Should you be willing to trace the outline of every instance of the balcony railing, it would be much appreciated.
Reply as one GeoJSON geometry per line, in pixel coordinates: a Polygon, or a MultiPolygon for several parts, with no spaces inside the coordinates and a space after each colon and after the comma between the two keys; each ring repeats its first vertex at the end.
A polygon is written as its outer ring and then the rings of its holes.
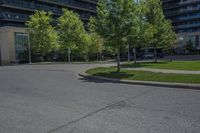
{"type": "Polygon", "coordinates": [[[179,15],[183,13],[197,12],[200,12],[200,7],[193,7],[189,8],[179,9],[172,11],[171,10],[165,11],[165,15],[168,16],[172,16],[179,15]]]}
{"type": "MultiPolygon", "coordinates": [[[[62,7],[54,5],[50,5],[27,1],[21,0],[0,0],[0,6],[4,7],[5,8],[4,11],[0,12],[0,18],[9,19],[11,19],[17,21],[24,21],[28,20],[30,15],[36,10],[42,10],[49,11],[53,12],[54,16],[55,16],[59,17],[62,13],[62,7]],[[6,10],[8,9],[16,9],[14,10],[6,10]]],[[[82,20],[84,20],[88,21],[91,16],[95,14],[94,13],[87,11],[75,10],[80,16],[82,20]]]]}
{"type": "Polygon", "coordinates": [[[179,1],[171,3],[164,3],[163,6],[164,9],[167,10],[171,9],[184,7],[192,5],[197,5],[199,3],[200,5],[200,1],[198,0],[188,0],[186,1],[179,1]]]}
{"type": "Polygon", "coordinates": [[[192,16],[187,16],[177,17],[176,20],[188,20],[188,21],[192,19],[200,19],[200,14],[192,16]]]}
{"type": "MultiPolygon", "coordinates": [[[[8,20],[16,21],[20,21],[25,22],[29,19],[30,15],[29,14],[25,14],[10,12],[3,12],[1,13],[0,14],[0,19],[7,19],[5,20],[9,19],[8,20]]],[[[80,14],[81,19],[84,20],[88,21],[90,17],[90,15],[88,14],[80,14]]],[[[54,18],[58,18],[60,16],[54,16],[54,18]]]]}
{"type": "Polygon", "coordinates": [[[181,29],[190,28],[200,27],[200,23],[195,23],[193,24],[187,24],[174,26],[176,30],[177,29],[181,29]]]}
{"type": "Polygon", "coordinates": [[[15,6],[20,7],[36,10],[48,10],[54,12],[61,12],[61,9],[64,8],[73,8],[73,9],[86,11],[95,12],[96,10],[96,6],[94,5],[92,5],[88,3],[80,3],[76,1],[77,2],[72,1],[68,1],[64,0],[63,4],[62,2],[54,2],[51,0],[43,0],[33,1],[17,0],[0,0],[0,3],[3,4],[7,4],[15,6]],[[46,3],[51,3],[51,5],[50,5],[46,3]],[[40,2],[44,2],[45,3],[40,3],[40,2]]]}

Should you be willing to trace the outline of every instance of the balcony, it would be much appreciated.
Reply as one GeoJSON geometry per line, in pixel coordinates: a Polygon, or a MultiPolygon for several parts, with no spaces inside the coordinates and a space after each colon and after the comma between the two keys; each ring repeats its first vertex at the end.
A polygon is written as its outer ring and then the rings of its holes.
{"type": "MultiPolygon", "coordinates": [[[[8,21],[19,22],[23,22],[24,23],[29,19],[30,15],[29,14],[25,14],[10,12],[4,12],[0,13],[0,20],[8,21]]],[[[90,15],[88,14],[80,14],[81,19],[85,21],[89,21],[89,19],[90,15]]],[[[54,16],[54,19],[58,18],[60,16],[54,16]]]]}
{"type": "Polygon", "coordinates": [[[187,6],[196,5],[199,3],[200,3],[200,1],[196,0],[191,0],[187,1],[182,1],[180,2],[176,1],[178,2],[168,3],[164,3],[163,6],[164,10],[168,10],[176,8],[187,7],[187,6]]]}
{"type": "Polygon", "coordinates": [[[65,2],[64,4],[51,1],[47,0],[39,0],[36,2],[27,1],[21,0],[0,0],[1,6],[9,6],[15,7],[20,9],[21,8],[28,10],[43,10],[52,11],[54,13],[61,14],[62,10],[62,8],[68,8],[83,11],[91,12],[96,13],[96,6],[92,6],[89,4],[79,4],[72,2],[65,2]],[[49,5],[50,3],[52,5],[49,5]],[[47,4],[48,2],[49,4],[47,4]]]}
{"type": "Polygon", "coordinates": [[[2,20],[6,20],[20,22],[26,22],[28,20],[29,16],[29,15],[22,14],[16,13],[4,12],[0,14],[0,19],[2,20]]]}
{"type": "Polygon", "coordinates": [[[200,18],[200,13],[198,13],[198,14],[186,16],[181,16],[177,17],[172,20],[174,22],[188,21],[195,20],[199,20],[200,18]]]}
{"type": "Polygon", "coordinates": [[[37,0],[45,3],[47,3],[60,6],[65,7],[72,8],[76,9],[89,11],[94,12],[96,12],[96,5],[92,5],[89,3],[83,2],[85,3],[73,0],[67,0],[69,1],[63,0],[37,0]]]}
{"type": "Polygon", "coordinates": [[[176,30],[184,29],[193,28],[200,27],[200,23],[196,23],[192,24],[187,24],[174,26],[176,30]]]}
{"type": "Polygon", "coordinates": [[[190,8],[178,9],[174,11],[169,11],[171,10],[165,11],[165,15],[168,17],[176,16],[179,15],[183,14],[188,13],[200,12],[200,7],[192,7],[194,8],[190,8]]]}

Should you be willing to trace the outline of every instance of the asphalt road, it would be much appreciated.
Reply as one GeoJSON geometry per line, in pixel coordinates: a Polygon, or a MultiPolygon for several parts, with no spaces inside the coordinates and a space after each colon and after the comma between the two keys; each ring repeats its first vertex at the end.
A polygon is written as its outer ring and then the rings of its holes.
{"type": "Polygon", "coordinates": [[[130,85],[105,82],[106,81],[89,80],[78,76],[78,72],[82,71],[88,68],[102,65],[82,64],[60,64],[56,65],[34,65],[14,66],[0,67],[0,133],[200,133],[200,90],[182,89],[146,86],[130,85]]]}

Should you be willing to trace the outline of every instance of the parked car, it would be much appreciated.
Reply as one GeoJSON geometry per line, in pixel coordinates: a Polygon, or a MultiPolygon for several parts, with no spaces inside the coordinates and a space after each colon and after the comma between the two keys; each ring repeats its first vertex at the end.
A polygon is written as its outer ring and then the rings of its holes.
{"type": "Polygon", "coordinates": [[[146,59],[150,59],[154,58],[154,54],[150,53],[147,53],[143,55],[143,58],[146,59]]]}

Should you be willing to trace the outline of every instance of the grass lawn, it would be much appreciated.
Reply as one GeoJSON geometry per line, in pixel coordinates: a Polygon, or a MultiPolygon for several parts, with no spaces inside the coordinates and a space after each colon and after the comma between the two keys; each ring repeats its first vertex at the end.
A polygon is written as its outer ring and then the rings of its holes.
{"type": "Polygon", "coordinates": [[[200,75],[184,74],[172,74],[158,73],[143,71],[125,70],[122,69],[120,73],[118,73],[116,72],[116,68],[113,67],[107,68],[100,67],[98,68],[91,69],[85,72],[87,73],[94,76],[100,76],[112,78],[123,79],[134,80],[151,81],[168,82],[186,83],[200,83],[200,75]]]}
{"type": "Polygon", "coordinates": [[[181,70],[199,71],[200,71],[200,61],[175,61],[171,62],[167,61],[163,61],[161,62],[156,63],[150,62],[144,62],[135,64],[133,63],[124,64],[121,66],[126,67],[144,67],[148,68],[163,69],[181,70]]]}

